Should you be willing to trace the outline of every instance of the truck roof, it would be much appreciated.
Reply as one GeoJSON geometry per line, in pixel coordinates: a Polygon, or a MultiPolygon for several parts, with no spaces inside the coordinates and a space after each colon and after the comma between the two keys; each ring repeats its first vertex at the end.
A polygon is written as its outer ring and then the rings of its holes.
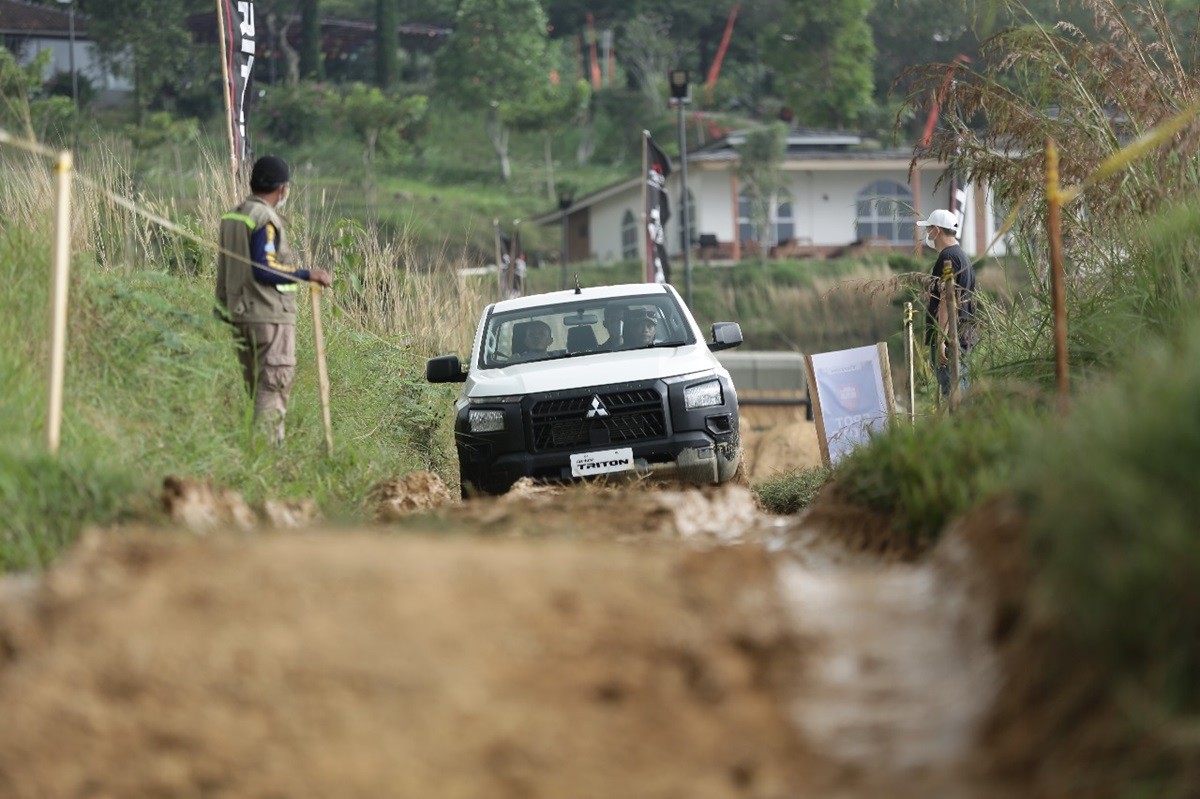
{"type": "Polygon", "coordinates": [[[648,283],[639,283],[583,287],[578,295],[575,289],[571,289],[525,296],[496,302],[493,307],[495,312],[525,309],[576,301],[580,299],[603,299],[668,293],[668,286],[662,284],[648,283]]]}

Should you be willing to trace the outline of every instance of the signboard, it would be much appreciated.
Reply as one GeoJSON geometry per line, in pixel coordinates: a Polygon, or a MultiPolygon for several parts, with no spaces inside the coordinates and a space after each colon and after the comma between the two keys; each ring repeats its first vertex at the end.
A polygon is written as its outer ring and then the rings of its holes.
{"type": "Polygon", "coordinates": [[[883,429],[895,409],[886,344],[880,343],[872,346],[804,356],[813,410],[823,462],[827,465],[835,464],[855,447],[867,440],[871,431],[883,429]]]}

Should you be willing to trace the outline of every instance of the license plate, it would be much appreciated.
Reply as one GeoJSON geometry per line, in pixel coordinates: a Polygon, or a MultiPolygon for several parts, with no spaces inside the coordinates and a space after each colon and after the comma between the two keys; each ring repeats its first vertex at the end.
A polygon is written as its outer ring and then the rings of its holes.
{"type": "Polygon", "coordinates": [[[572,477],[582,477],[633,470],[635,466],[631,447],[574,454],[570,456],[572,477]]]}

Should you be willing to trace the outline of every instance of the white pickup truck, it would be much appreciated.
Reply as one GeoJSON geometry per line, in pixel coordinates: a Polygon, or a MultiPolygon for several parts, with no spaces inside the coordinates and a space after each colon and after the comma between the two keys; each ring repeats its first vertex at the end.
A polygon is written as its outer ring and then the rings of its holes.
{"type": "Polygon", "coordinates": [[[463,496],[504,493],[521,476],[554,483],[616,473],[672,473],[688,483],[721,483],[733,478],[740,461],[738,401],[729,373],[712,353],[742,343],[740,325],[730,322],[713,323],[709,342],[672,286],[642,283],[568,290],[496,302],[484,308],[466,369],[455,354],[429,359],[425,375],[431,383],[464,382],[456,403],[455,435],[463,496]]]}

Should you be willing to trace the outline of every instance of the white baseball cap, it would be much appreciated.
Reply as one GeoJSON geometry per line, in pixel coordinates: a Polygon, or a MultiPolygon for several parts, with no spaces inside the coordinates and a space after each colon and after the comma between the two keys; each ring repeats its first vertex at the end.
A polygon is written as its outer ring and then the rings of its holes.
{"type": "Polygon", "coordinates": [[[926,221],[919,221],[915,223],[919,227],[929,227],[931,226],[949,230],[957,234],[959,225],[958,219],[956,215],[949,211],[944,209],[937,209],[931,213],[926,221]]]}

